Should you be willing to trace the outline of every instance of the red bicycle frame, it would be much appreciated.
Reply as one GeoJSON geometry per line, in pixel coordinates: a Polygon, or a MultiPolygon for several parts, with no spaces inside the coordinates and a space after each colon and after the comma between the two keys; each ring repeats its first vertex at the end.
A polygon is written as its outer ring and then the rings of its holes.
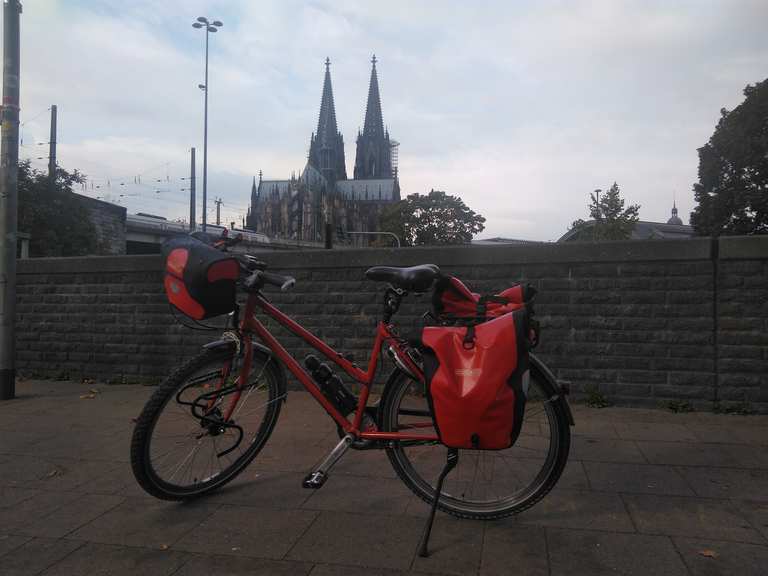
{"type": "MultiPolygon", "coordinates": [[[[344,431],[360,439],[373,440],[411,440],[438,441],[438,435],[360,430],[361,424],[375,374],[382,345],[388,344],[406,368],[423,383],[424,377],[421,369],[403,349],[399,339],[393,334],[390,325],[380,320],[377,326],[376,335],[366,371],[362,370],[342,355],[271,304],[259,293],[251,293],[248,297],[240,327],[243,338],[245,356],[242,364],[240,382],[245,382],[251,366],[252,354],[252,343],[248,333],[255,333],[261,340],[302,384],[344,431]],[[339,367],[362,386],[352,423],[326,397],[312,378],[295,358],[290,354],[254,315],[257,308],[314,348],[339,367]]],[[[412,423],[403,427],[411,429],[434,427],[428,423],[412,423]]],[[[228,419],[239,398],[239,390],[224,417],[228,419]]]]}

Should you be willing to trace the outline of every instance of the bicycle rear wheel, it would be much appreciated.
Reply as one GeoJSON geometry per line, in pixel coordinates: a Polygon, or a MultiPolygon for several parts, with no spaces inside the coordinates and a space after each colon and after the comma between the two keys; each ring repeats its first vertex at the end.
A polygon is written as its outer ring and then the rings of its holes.
{"type": "Polygon", "coordinates": [[[134,476],[145,491],[159,499],[180,500],[196,497],[216,489],[231,480],[253,460],[270,436],[278,417],[285,394],[285,385],[282,372],[271,356],[255,350],[249,377],[242,385],[238,382],[241,359],[231,347],[205,350],[174,372],[150,397],[135,425],[131,447],[131,460],[134,476]]]}
{"type": "MultiPolygon", "coordinates": [[[[522,512],[543,498],[557,482],[567,461],[570,442],[569,420],[564,407],[556,398],[559,392],[540,370],[532,366],[524,421],[520,435],[513,446],[505,450],[459,450],[458,466],[446,478],[438,504],[441,510],[458,517],[478,519],[496,519],[522,512]]],[[[431,504],[435,496],[437,479],[446,461],[446,447],[439,442],[397,441],[387,448],[387,454],[396,473],[413,492],[431,504]]],[[[381,425],[384,431],[397,431],[417,424],[429,426],[432,420],[423,384],[401,371],[397,371],[388,383],[382,399],[381,425]]],[[[434,427],[419,427],[424,434],[436,434],[434,427]]]]}

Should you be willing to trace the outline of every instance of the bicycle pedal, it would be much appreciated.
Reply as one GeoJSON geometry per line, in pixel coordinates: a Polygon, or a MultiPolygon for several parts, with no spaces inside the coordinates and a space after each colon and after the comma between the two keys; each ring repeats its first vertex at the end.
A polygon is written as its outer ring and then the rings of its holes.
{"type": "Polygon", "coordinates": [[[305,477],[302,483],[303,488],[308,489],[319,489],[324,485],[328,478],[328,474],[320,470],[312,472],[305,477]]]}

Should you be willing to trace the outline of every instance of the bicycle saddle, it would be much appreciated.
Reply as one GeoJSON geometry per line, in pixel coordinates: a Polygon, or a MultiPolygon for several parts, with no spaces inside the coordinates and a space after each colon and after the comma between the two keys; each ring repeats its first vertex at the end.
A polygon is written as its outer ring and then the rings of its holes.
{"type": "Polygon", "coordinates": [[[439,267],[431,263],[409,267],[374,266],[365,272],[365,277],[370,280],[378,282],[388,282],[397,287],[408,291],[417,292],[424,292],[430,289],[434,281],[440,274],[439,267]]]}

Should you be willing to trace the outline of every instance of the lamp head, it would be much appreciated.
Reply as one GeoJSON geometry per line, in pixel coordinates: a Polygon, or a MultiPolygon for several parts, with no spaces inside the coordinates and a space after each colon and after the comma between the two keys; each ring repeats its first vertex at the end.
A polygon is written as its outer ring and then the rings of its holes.
{"type": "Polygon", "coordinates": [[[213,26],[208,26],[207,28],[208,32],[213,32],[213,33],[217,32],[217,28],[213,26]]]}
{"type": "Polygon", "coordinates": [[[207,18],[201,16],[197,18],[197,21],[201,23],[207,24],[208,22],[207,18]]]}
{"type": "Polygon", "coordinates": [[[221,21],[217,20],[212,23],[213,26],[222,27],[223,25],[223,23],[221,21]]]}
{"type": "Polygon", "coordinates": [[[197,22],[196,22],[192,24],[193,29],[194,28],[198,28],[196,29],[202,28],[203,25],[201,23],[197,22]]]}

